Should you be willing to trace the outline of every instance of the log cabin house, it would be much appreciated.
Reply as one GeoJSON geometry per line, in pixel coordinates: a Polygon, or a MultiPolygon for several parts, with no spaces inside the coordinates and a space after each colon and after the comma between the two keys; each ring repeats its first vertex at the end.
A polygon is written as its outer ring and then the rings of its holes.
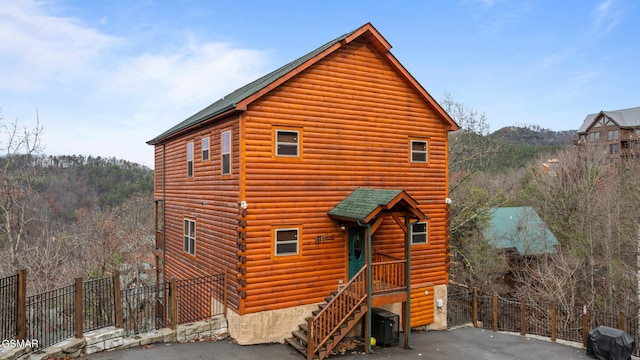
{"type": "Polygon", "coordinates": [[[637,158],[640,154],[640,107],[609,111],[601,111],[597,113],[587,115],[577,133],[579,138],[575,141],[575,145],[581,146],[600,147],[608,158],[615,162],[619,161],[622,158],[637,158]]]}
{"type": "MultiPolygon", "coordinates": [[[[183,278],[223,272],[229,273],[228,316],[229,334],[241,344],[292,341],[306,356],[324,358],[354,325],[361,323],[367,336],[371,333],[371,307],[382,307],[402,315],[402,328],[425,327],[432,329],[446,329],[446,305],[448,277],[448,194],[447,179],[448,133],[459,127],[389,51],[391,46],[369,22],[233,92],[147,142],[155,148],[155,194],[157,214],[157,252],[163,278],[183,278]]],[[[405,331],[405,346],[410,346],[409,331],[405,331]]]]}

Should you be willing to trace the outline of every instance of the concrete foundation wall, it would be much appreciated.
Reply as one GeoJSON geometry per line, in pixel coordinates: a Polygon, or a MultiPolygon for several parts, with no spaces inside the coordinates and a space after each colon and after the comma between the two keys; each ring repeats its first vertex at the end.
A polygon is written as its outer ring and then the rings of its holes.
{"type": "Polygon", "coordinates": [[[447,303],[448,285],[439,285],[434,287],[434,322],[426,326],[428,330],[447,330],[447,303]],[[437,304],[439,300],[442,300],[443,307],[438,307],[437,304]]]}
{"type": "Polygon", "coordinates": [[[285,339],[292,336],[291,332],[298,328],[298,325],[306,322],[306,318],[309,317],[314,310],[318,309],[318,304],[312,305],[300,306],[270,311],[265,311],[241,316],[229,309],[227,316],[229,335],[241,345],[248,345],[264,343],[283,343],[285,339]]]}

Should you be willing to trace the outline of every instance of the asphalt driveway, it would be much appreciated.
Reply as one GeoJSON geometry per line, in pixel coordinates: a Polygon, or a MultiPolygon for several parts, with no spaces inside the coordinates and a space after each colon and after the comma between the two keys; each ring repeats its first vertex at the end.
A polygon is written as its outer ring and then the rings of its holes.
{"type": "MultiPolygon", "coordinates": [[[[364,355],[359,351],[351,351],[329,357],[329,359],[426,359],[432,360],[471,359],[512,360],[510,359],[537,360],[543,359],[547,360],[564,359],[562,360],[593,359],[586,355],[586,350],[558,343],[516,335],[497,333],[488,330],[469,328],[462,328],[453,330],[441,331],[414,332],[411,339],[414,349],[408,350],[402,347],[374,348],[375,354],[364,355]]],[[[215,342],[204,342],[157,344],[148,347],[93,354],[85,359],[131,359],[152,360],[175,359],[220,359],[303,360],[302,356],[287,345],[276,344],[241,346],[228,339],[215,342]]]]}

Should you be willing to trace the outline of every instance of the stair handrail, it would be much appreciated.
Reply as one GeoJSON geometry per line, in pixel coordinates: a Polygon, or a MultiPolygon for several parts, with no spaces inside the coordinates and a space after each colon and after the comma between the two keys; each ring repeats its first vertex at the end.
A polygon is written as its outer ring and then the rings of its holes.
{"type": "Polygon", "coordinates": [[[326,305],[317,315],[308,319],[308,337],[307,341],[308,353],[308,359],[312,359],[314,354],[322,348],[325,344],[342,325],[361,305],[367,299],[366,278],[367,265],[364,265],[362,269],[352,277],[352,278],[326,305]]]}

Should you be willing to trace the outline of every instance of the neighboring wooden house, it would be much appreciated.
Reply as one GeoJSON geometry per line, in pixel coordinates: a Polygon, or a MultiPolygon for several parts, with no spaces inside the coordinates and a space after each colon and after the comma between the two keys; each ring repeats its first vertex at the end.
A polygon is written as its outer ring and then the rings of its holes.
{"type": "Polygon", "coordinates": [[[155,147],[155,194],[158,218],[157,252],[166,277],[184,278],[223,272],[230,273],[229,314],[229,334],[241,344],[280,342],[297,331],[305,353],[324,357],[344,334],[339,325],[344,321],[351,328],[361,318],[368,319],[373,305],[409,314],[402,319],[403,327],[445,328],[449,240],[447,171],[448,133],[459,127],[389,51],[391,46],[371,24],[365,24],[226,96],[148,142],[155,147]],[[323,310],[312,314],[324,301],[323,310]]]}
{"type": "Polygon", "coordinates": [[[483,235],[495,248],[505,250],[523,257],[531,257],[556,252],[556,247],[559,243],[554,235],[532,207],[503,207],[491,209],[490,214],[489,225],[481,231],[483,235]]]}
{"type": "Polygon", "coordinates": [[[611,111],[600,111],[599,113],[587,115],[582,125],[577,132],[578,136],[577,145],[600,146],[607,153],[609,157],[615,160],[626,157],[638,157],[640,154],[640,107],[611,111]]]}

